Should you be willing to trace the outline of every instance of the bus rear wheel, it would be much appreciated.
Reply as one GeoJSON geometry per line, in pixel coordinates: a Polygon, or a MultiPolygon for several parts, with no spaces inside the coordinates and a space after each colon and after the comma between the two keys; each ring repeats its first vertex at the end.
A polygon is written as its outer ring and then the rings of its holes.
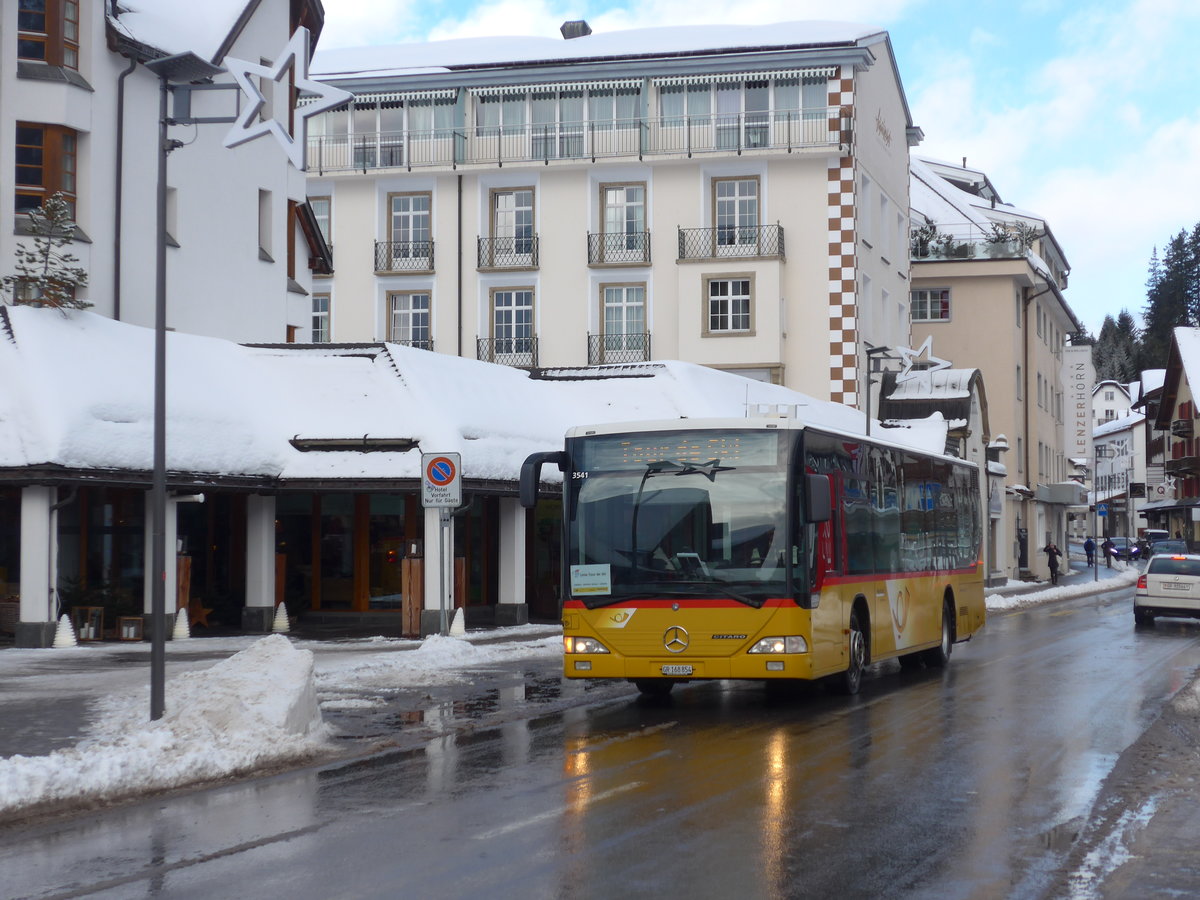
{"type": "Polygon", "coordinates": [[[935,668],[942,668],[948,665],[954,640],[954,625],[953,606],[948,597],[943,606],[941,628],[941,638],[938,646],[924,651],[923,660],[928,667],[935,668]]]}
{"type": "Polygon", "coordinates": [[[676,682],[666,679],[638,679],[633,682],[641,694],[648,697],[663,698],[668,696],[671,692],[676,682]]]}

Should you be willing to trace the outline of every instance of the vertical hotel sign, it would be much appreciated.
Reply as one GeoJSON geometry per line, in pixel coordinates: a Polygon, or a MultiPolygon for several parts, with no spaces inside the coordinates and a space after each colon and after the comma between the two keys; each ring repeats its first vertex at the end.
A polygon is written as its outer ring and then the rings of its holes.
{"type": "Polygon", "coordinates": [[[1092,392],[1095,382],[1095,372],[1092,360],[1092,347],[1088,345],[1067,345],[1063,351],[1063,381],[1068,395],[1066,428],[1067,434],[1065,453],[1069,458],[1084,459],[1094,466],[1092,435],[1092,392]]]}

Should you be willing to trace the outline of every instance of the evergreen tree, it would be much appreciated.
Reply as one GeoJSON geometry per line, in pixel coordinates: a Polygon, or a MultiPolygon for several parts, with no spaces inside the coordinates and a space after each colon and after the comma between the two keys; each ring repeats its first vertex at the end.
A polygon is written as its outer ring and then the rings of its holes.
{"type": "Polygon", "coordinates": [[[1194,282],[1196,275],[1196,248],[1189,248],[1189,241],[1185,232],[1181,231],[1169,241],[1160,263],[1156,253],[1152,257],[1147,285],[1147,305],[1143,313],[1142,352],[1139,363],[1142,368],[1161,368],[1165,366],[1174,327],[1196,324],[1189,303],[1189,294],[1195,291],[1195,284],[1189,289],[1189,269],[1194,282]]]}
{"type": "Polygon", "coordinates": [[[1118,317],[1106,316],[1092,351],[1097,380],[1114,380],[1124,385],[1140,378],[1138,363],[1139,350],[1137,329],[1132,316],[1127,310],[1122,310],[1118,317]]]}
{"type": "Polygon", "coordinates": [[[3,276],[0,282],[11,293],[12,303],[51,307],[63,310],[70,308],[83,309],[93,305],[76,297],[77,288],[87,285],[87,271],[76,264],[80,261],[66,249],[73,241],[74,224],[69,205],[61,193],[55,193],[45,200],[41,206],[28,212],[29,233],[33,235],[33,247],[18,243],[16,255],[15,274],[3,276]]]}

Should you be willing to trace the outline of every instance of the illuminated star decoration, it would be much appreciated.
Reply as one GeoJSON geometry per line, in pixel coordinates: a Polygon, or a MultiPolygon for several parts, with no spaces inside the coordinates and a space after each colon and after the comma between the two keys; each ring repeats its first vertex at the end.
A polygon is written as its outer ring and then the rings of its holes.
{"type": "Polygon", "coordinates": [[[939,370],[951,368],[951,362],[934,356],[931,351],[932,341],[932,334],[924,340],[919,348],[915,350],[905,347],[896,348],[900,355],[903,367],[896,377],[897,384],[903,383],[923,375],[927,376],[932,387],[932,373],[939,370]],[[919,369],[912,368],[924,354],[930,365],[919,369]]]}
{"type": "Polygon", "coordinates": [[[354,95],[340,89],[308,79],[310,48],[308,28],[298,27],[273,66],[264,66],[233,58],[226,58],[227,69],[249,101],[224,139],[224,147],[231,148],[269,133],[273,135],[297,170],[306,171],[306,127],[308,118],[348,102],[354,95]],[[262,121],[256,120],[267,100],[252,78],[262,77],[275,82],[283,82],[294,64],[295,70],[295,85],[299,92],[318,95],[319,99],[295,111],[297,137],[289,134],[285,124],[273,116],[262,121]]]}

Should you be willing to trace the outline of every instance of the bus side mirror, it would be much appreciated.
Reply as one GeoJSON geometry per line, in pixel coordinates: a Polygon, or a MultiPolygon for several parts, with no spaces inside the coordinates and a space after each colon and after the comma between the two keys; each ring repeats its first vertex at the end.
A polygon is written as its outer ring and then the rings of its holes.
{"type": "Polygon", "coordinates": [[[832,513],[832,506],[830,480],[826,475],[806,474],[806,511],[806,521],[810,523],[829,521],[832,513]]]}
{"type": "Polygon", "coordinates": [[[569,458],[564,451],[532,453],[524,462],[521,469],[519,487],[519,499],[523,508],[530,509],[535,508],[540,480],[541,467],[544,463],[551,462],[557,464],[560,471],[565,472],[568,466],[569,458]]]}

